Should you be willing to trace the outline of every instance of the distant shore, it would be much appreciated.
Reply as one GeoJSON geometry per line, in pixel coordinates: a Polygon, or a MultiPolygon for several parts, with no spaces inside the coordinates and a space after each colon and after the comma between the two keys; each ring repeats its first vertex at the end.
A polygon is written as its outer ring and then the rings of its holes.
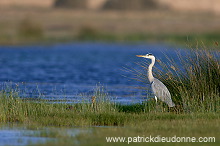
{"type": "Polygon", "coordinates": [[[131,12],[125,11],[91,11],[73,10],[40,8],[30,8],[26,9],[22,8],[6,8],[4,9],[0,9],[1,16],[0,17],[0,45],[15,45],[19,44],[42,43],[67,42],[78,41],[115,41],[120,42],[141,41],[160,42],[183,43],[187,41],[204,41],[209,43],[218,42],[220,41],[220,25],[219,16],[217,15],[205,13],[178,13],[170,11],[135,11],[131,12]]]}

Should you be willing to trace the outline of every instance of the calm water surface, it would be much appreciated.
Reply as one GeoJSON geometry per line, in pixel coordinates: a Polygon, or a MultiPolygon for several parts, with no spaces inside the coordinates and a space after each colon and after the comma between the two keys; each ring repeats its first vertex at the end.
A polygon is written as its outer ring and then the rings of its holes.
{"type": "Polygon", "coordinates": [[[0,46],[0,83],[1,89],[14,88],[20,93],[20,96],[25,97],[55,99],[62,99],[69,100],[73,102],[78,102],[82,96],[80,94],[92,94],[97,85],[101,84],[106,88],[110,96],[112,96],[116,102],[127,103],[138,102],[146,100],[145,92],[134,87],[142,86],[146,87],[148,86],[129,78],[134,77],[132,73],[124,71],[123,67],[137,67],[135,63],[143,61],[143,58],[138,58],[134,55],[141,54],[152,53],[159,59],[165,61],[165,54],[169,56],[176,57],[176,53],[175,48],[161,44],[123,44],[117,43],[113,44],[109,43],[72,43],[70,44],[61,44],[41,46],[14,46],[12,47],[0,46]]]}
{"type": "Polygon", "coordinates": [[[30,145],[43,144],[47,142],[55,142],[59,139],[59,140],[63,137],[61,135],[66,136],[64,137],[72,138],[72,139],[76,136],[83,133],[92,133],[95,127],[85,128],[76,127],[70,128],[64,128],[46,127],[30,128],[26,127],[23,125],[0,125],[0,146],[21,146],[30,145]],[[61,138],[60,139],[57,137],[55,136],[61,136],[61,138]]]}

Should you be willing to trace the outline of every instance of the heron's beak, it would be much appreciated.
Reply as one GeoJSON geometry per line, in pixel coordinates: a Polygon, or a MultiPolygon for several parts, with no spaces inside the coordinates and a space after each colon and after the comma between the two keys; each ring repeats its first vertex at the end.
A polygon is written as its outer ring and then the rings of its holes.
{"type": "Polygon", "coordinates": [[[145,57],[145,55],[135,55],[138,57],[145,57]]]}

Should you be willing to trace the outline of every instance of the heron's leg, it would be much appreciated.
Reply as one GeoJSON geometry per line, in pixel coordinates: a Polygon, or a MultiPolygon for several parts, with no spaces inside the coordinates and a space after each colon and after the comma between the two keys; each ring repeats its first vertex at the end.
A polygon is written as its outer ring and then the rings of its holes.
{"type": "Polygon", "coordinates": [[[155,95],[156,107],[156,111],[158,111],[158,107],[157,100],[158,99],[155,95]]]}
{"type": "Polygon", "coordinates": [[[157,104],[157,97],[155,95],[155,100],[157,104]]]}

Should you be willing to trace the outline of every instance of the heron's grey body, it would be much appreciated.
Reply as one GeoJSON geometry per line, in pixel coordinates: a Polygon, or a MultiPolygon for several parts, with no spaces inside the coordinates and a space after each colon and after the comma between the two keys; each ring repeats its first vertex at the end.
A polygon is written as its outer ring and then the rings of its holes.
{"type": "Polygon", "coordinates": [[[175,105],[172,100],[171,97],[171,95],[169,91],[165,85],[159,80],[155,78],[154,77],[153,83],[152,81],[151,86],[152,90],[156,97],[157,98],[164,102],[170,107],[174,107],[175,105]]]}
{"type": "Polygon", "coordinates": [[[157,102],[157,98],[164,102],[170,107],[174,107],[175,105],[172,100],[171,97],[171,95],[169,91],[165,85],[159,80],[153,77],[152,70],[153,67],[155,63],[155,57],[151,54],[147,54],[145,55],[137,55],[138,57],[142,57],[146,58],[151,59],[152,62],[151,63],[148,68],[148,78],[151,84],[151,86],[152,90],[155,95],[155,99],[157,102]]]}

